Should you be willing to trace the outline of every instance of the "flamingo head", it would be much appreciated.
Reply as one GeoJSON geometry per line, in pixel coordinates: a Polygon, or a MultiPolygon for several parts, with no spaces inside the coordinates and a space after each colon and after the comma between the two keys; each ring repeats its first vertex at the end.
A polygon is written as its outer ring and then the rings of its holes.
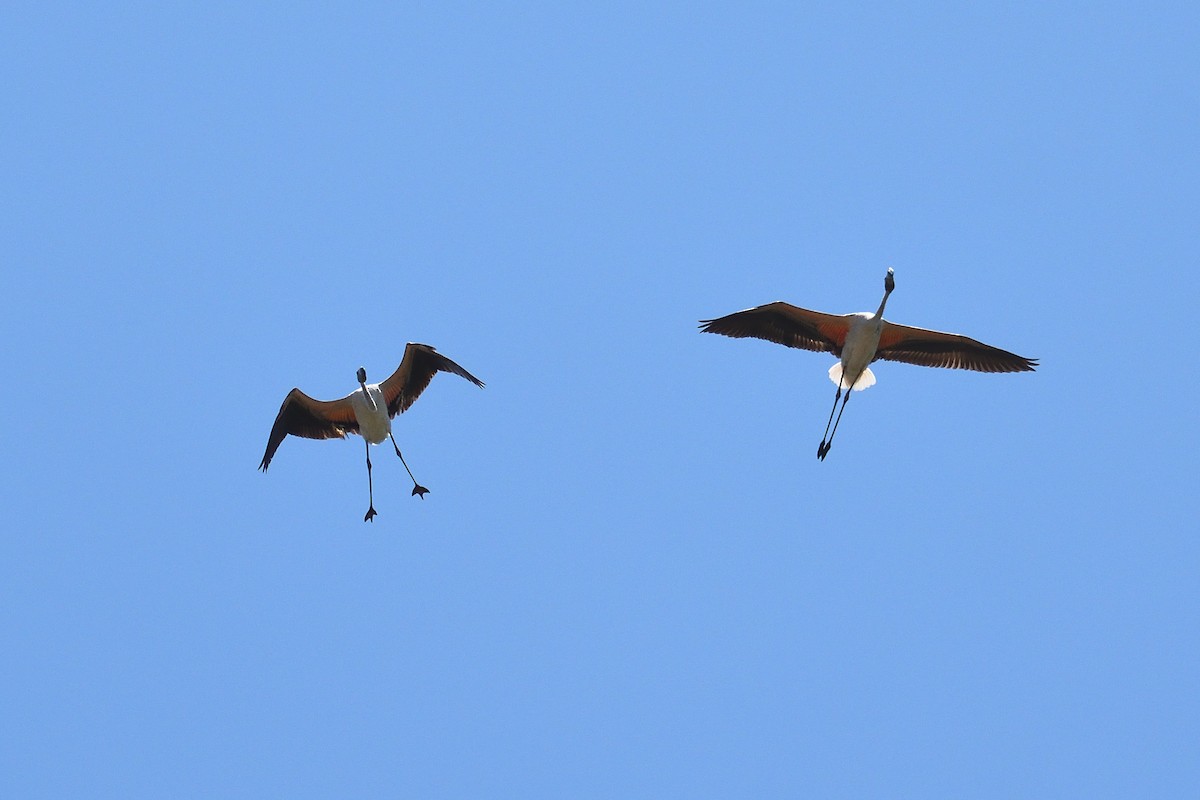
{"type": "Polygon", "coordinates": [[[359,367],[357,371],[357,379],[360,384],[365,384],[366,378],[366,373],[365,368],[359,367]]]}

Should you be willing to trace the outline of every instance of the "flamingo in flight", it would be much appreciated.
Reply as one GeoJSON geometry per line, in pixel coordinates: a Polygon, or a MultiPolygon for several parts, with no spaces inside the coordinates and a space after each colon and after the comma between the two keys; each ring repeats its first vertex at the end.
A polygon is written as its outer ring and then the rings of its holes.
{"type": "Polygon", "coordinates": [[[750,337],[763,339],[792,347],[820,352],[831,352],[840,359],[829,370],[829,377],[837,386],[834,403],[817,454],[819,460],[825,460],[852,390],[860,391],[874,385],[875,378],[868,365],[877,359],[905,362],[923,366],[964,369],[996,373],[1034,371],[1038,364],[1037,359],[1029,359],[961,335],[895,324],[883,319],[884,307],[895,286],[893,269],[888,267],[883,298],[876,313],[862,312],[845,315],[834,315],[801,308],[779,301],[701,322],[701,331],[739,338],[750,337]],[[843,403],[835,421],[833,416],[839,400],[843,403]]]}
{"type": "Polygon", "coordinates": [[[313,439],[343,438],[350,433],[360,434],[366,443],[370,506],[363,521],[372,521],[375,515],[369,446],[390,438],[397,454],[414,483],[412,494],[422,498],[430,491],[418,483],[408,467],[394,438],[391,421],[394,416],[409,409],[439,371],[456,374],[482,388],[485,384],[452,360],[436,352],[432,346],[410,342],[406,346],[401,363],[392,375],[380,383],[366,384],[366,370],[361,367],[357,370],[358,389],[341,399],[330,401],[315,400],[294,387],[285,398],[270,433],[265,453],[259,468],[265,472],[282,441],[288,434],[313,439]]]}

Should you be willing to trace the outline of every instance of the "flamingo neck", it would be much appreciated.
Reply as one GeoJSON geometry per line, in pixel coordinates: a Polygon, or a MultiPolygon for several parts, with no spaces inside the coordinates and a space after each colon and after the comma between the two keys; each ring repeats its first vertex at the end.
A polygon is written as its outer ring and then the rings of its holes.
{"type": "Polygon", "coordinates": [[[884,295],[882,299],[881,303],[877,311],[874,316],[875,320],[881,318],[888,299],[892,290],[887,290],[884,295]]]}

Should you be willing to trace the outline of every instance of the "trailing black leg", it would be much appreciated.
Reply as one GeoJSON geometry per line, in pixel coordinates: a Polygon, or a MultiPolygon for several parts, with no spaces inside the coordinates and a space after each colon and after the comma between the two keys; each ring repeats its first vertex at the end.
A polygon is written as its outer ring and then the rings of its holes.
{"type": "MultiPolygon", "coordinates": [[[[829,435],[830,426],[833,422],[834,412],[837,408],[838,401],[841,399],[842,393],[840,380],[837,389],[825,431],[818,449],[817,458],[822,461],[828,451],[827,438],[829,435]]],[[[849,390],[847,390],[847,399],[849,394],[849,390]]]]}
{"type": "Polygon", "coordinates": [[[837,418],[833,425],[833,430],[829,435],[828,441],[823,443],[823,452],[819,452],[818,456],[820,460],[824,460],[825,456],[831,447],[833,438],[836,433],[837,428],[847,403],[851,395],[851,390],[847,388],[845,396],[842,402],[842,406],[838,413],[837,418]]]}
{"type": "Polygon", "coordinates": [[[420,485],[415,479],[411,471],[408,467],[398,446],[394,438],[394,435],[389,432],[389,436],[394,445],[395,451],[414,483],[414,487],[411,494],[423,498],[430,490],[420,485]]]}

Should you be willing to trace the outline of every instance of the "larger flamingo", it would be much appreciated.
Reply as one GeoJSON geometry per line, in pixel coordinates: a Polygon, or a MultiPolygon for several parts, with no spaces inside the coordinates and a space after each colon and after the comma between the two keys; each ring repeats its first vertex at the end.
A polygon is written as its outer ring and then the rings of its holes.
{"type": "Polygon", "coordinates": [[[822,461],[826,456],[852,390],[863,390],[875,384],[875,378],[868,365],[876,359],[899,361],[923,366],[968,369],[984,372],[1007,372],[1034,371],[1038,360],[1026,358],[961,335],[895,324],[883,319],[884,308],[895,285],[893,268],[886,273],[884,296],[877,311],[835,315],[804,309],[779,301],[701,322],[701,331],[736,337],[754,337],[802,349],[832,353],[841,359],[829,369],[829,377],[837,386],[834,403],[816,456],[822,461]],[[843,406],[835,421],[833,416],[840,398],[843,406]]]}

